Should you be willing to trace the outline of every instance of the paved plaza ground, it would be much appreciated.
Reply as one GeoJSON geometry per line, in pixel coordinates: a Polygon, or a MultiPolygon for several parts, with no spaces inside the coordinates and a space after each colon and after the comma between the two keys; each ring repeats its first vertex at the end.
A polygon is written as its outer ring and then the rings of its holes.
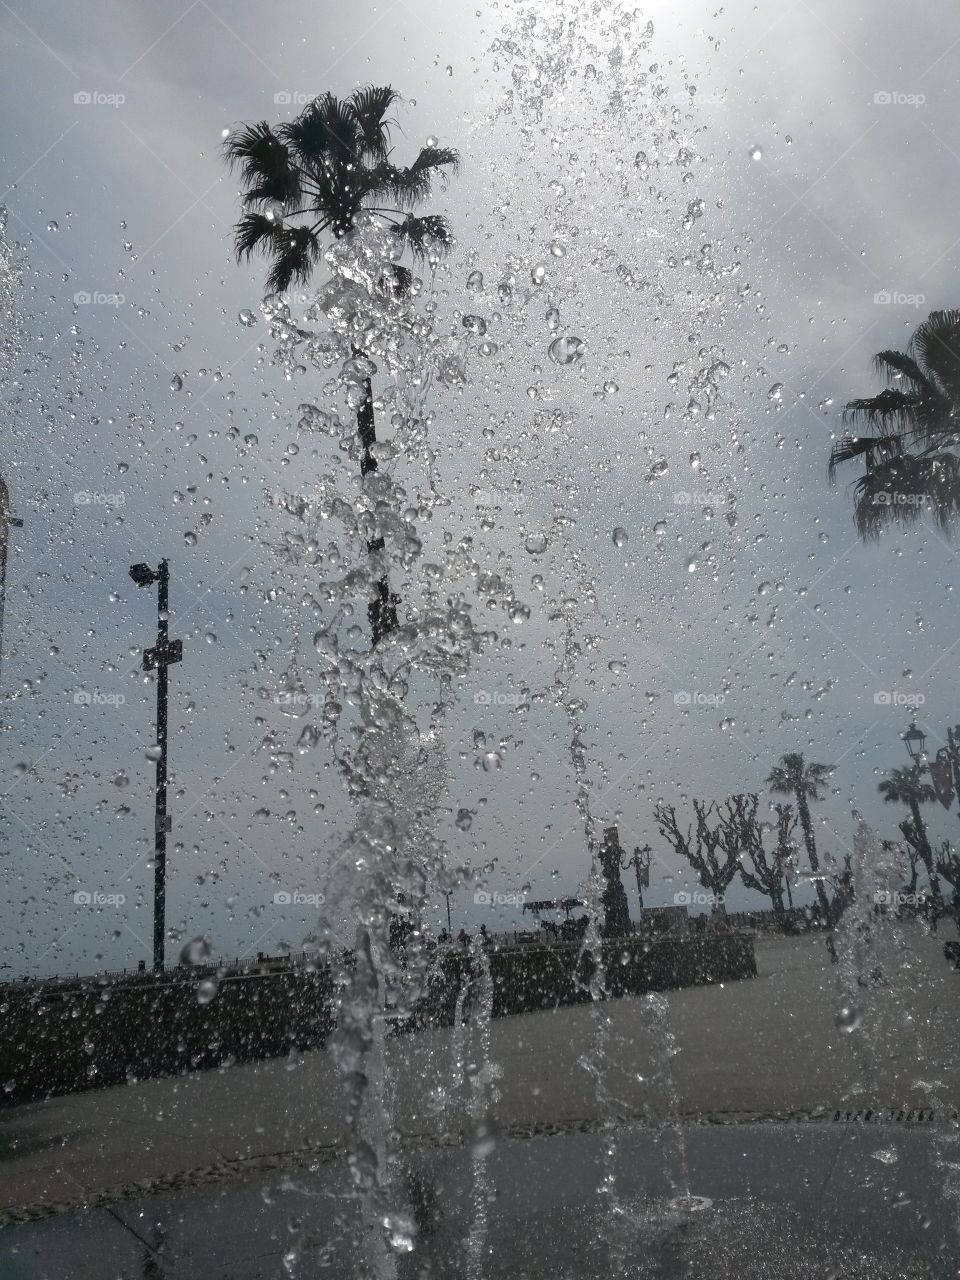
{"type": "MultiPolygon", "coordinates": [[[[898,970],[889,984],[864,993],[864,1021],[852,1032],[837,1026],[842,996],[822,936],[757,941],[757,979],[667,993],[659,1002],[640,997],[495,1020],[490,1027],[489,1062],[481,1063],[474,1031],[435,1030],[388,1040],[397,1129],[407,1143],[448,1142],[460,1136],[470,1084],[457,1095],[451,1080],[480,1078],[495,1130],[513,1136],[588,1130],[605,1122],[656,1121],[666,1116],[711,1121],[815,1117],[842,1111],[924,1108],[936,1110],[939,1121],[960,1101],[960,1057],[957,1053],[960,979],[943,958],[941,942],[914,929],[895,961],[898,970]],[[604,1089],[599,1095],[592,1067],[599,1033],[603,1034],[604,1089]]],[[[220,1181],[290,1158],[336,1153],[344,1137],[340,1082],[329,1051],[322,1051],[16,1106],[0,1111],[0,1214],[36,1214],[122,1198],[134,1189],[164,1188],[220,1181]]]]}

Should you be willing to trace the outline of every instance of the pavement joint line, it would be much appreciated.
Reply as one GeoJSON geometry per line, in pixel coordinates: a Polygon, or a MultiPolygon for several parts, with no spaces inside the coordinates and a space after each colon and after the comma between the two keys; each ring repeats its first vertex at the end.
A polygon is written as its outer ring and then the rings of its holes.
{"type": "MultiPolygon", "coordinates": [[[[38,1201],[0,1209],[0,1228],[23,1225],[73,1213],[104,1209],[136,1199],[218,1185],[253,1174],[272,1173],[345,1159],[349,1150],[344,1142],[308,1144],[273,1153],[227,1158],[173,1174],[147,1178],[55,1201],[38,1201]]],[[[939,1137],[956,1135],[958,1109],[937,1120],[896,1121],[838,1120],[841,1109],[833,1105],[810,1110],[764,1111],[675,1111],[654,1120],[642,1111],[627,1111],[614,1124],[602,1117],[528,1123],[513,1122],[498,1128],[498,1138],[518,1141],[617,1131],[661,1133],[677,1122],[694,1129],[740,1126],[811,1125],[846,1133],[851,1126],[876,1132],[889,1125],[902,1129],[917,1129],[939,1137]]],[[[431,1134],[400,1133],[399,1151],[468,1147],[474,1141],[471,1129],[460,1129],[431,1134]]],[[[888,1106],[860,1108],[857,1113],[889,1112],[900,1108],[888,1106]]]]}

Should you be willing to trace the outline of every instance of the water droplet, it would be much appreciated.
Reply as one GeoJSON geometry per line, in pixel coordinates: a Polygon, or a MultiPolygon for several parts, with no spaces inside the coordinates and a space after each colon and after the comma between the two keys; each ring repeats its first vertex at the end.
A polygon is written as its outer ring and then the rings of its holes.
{"type": "Polygon", "coordinates": [[[622,547],[628,542],[628,533],[623,527],[617,526],[612,532],[612,540],[615,546],[622,547]]]}
{"type": "Polygon", "coordinates": [[[619,386],[614,380],[608,380],[603,385],[603,392],[608,395],[615,394],[619,391],[619,386]]]}
{"type": "Polygon", "coordinates": [[[862,1025],[863,1017],[862,1011],[854,1006],[845,1004],[839,1008],[836,1018],[836,1025],[842,1032],[849,1033],[858,1029],[862,1025]]]}
{"type": "Polygon", "coordinates": [[[241,325],[245,327],[251,327],[257,323],[257,318],[254,312],[248,308],[243,308],[238,315],[238,320],[241,325]]]}
{"type": "Polygon", "coordinates": [[[548,544],[548,540],[546,535],[542,534],[531,534],[526,538],[525,545],[526,550],[531,554],[536,555],[542,554],[546,551],[548,544]]]}
{"type": "Polygon", "coordinates": [[[219,985],[218,980],[214,977],[209,977],[201,981],[197,989],[196,996],[198,1004],[205,1005],[211,1002],[217,996],[219,985]]]}
{"type": "Polygon", "coordinates": [[[153,762],[159,761],[161,754],[161,747],[157,744],[153,744],[145,749],[145,755],[147,759],[153,762]]]}
{"type": "Polygon", "coordinates": [[[197,936],[185,944],[180,953],[180,963],[190,965],[197,965],[205,963],[209,960],[211,953],[209,942],[202,936],[197,936]]]}
{"type": "Polygon", "coordinates": [[[183,378],[178,374],[174,374],[171,378],[170,385],[170,389],[174,392],[179,392],[183,387],[183,378]]]}
{"type": "Polygon", "coordinates": [[[472,825],[473,819],[473,814],[471,810],[464,808],[460,808],[456,814],[455,823],[458,828],[463,831],[468,831],[472,825]]]}
{"type": "Polygon", "coordinates": [[[653,529],[654,533],[658,537],[664,536],[667,531],[667,524],[665,520],[659,520],[654,524],[653,529]]]}
{"type": "Polygon", "coordinates": [[[552,332],[556,332],[559,327],[560,321],[560,313],[558,309],[553,307],[548,309],[545,316],[548,329],[552,332]]]}
{"type": "Polygon", "coordinates": [[[469,273],[466,284],[468,289],[474,293],[478,293],[482,291],[484,282],[482,273],[478,270],[474,270],[469,273]]]}
{"type": "Polygon", "coordinates": [[[531,278],[532,282],[535,286],[540,287],[547,281],[547,268],[542,264],[537,264],[531,271],[531,278]]]}
{"type": "Polygon", "coordinates": [[[479,336],[483,336],[487,330],[487,323],[481,316],[472,315],[464,315],[462,319],[462,325],[470,332],[479,336]]]}
{"type": "Polygon", "coordinates": [[[775,383],[770,388],[768,392],[768,399],[772,402],[782,402],[784,387],[782,383],[775,383]]]}
{"type": "Polygon", "coordinates": [[[689,558],[686,566],[688,574],[692,574],[696,572],[698,568],[698,561],[694,558],[689,558]]]}
{"type": "Polygon", "coordinates": [[[59,231],[59,223],[55,220],[50,220],[47,225],[47,232],[55,232],[59,231]]]}
{"type": "Polygon", "coordinates": [[[585,347],[584,342],[578,337],[571,336],[555,338],[550,344],[548,350],[548,356],[555,363],[561,365],[570,365],[582,357],[585,347]]]}
{"type": "Polygon", "coordinates": [[[759,145],[753,145],[749,152],[751,160],[756,161],[760,161],[762,158],[762,150],[759,145]]]}
{"type": "Polygon", "coordinates": [[[491,750],[484,753],[482,757],[482,765],[484,770],[488,772],[493,772],[499,770],[502,765],[502,757],[496,750],[491,750]]]}
{"type": "Polygon", "coordinates": [[[184,540],[187,546],[196,546],[198,542],[197,534],[192,531],[187,531],[184,535],[184,540]]]}

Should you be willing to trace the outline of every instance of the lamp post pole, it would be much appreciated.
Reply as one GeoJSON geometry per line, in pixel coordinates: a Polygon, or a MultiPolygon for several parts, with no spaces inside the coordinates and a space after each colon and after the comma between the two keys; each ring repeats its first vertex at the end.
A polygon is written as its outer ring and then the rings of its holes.
{"type": "Polygon", "coordinates": [[[157,670],[157,715],[154,874],[153,971],[162,973],[164,966],[166,851],[166,838],[172,824],[167,812],[168,726],[168,665],[182,660],[182,640],[169,641],[169,564],[164,558],[155,571],[143,564],[131,566],[130,576],[138,586],[146,587],[156,583],[158,587],[158,625],[156,646],[144,651],[143,670],[157,670]]]}

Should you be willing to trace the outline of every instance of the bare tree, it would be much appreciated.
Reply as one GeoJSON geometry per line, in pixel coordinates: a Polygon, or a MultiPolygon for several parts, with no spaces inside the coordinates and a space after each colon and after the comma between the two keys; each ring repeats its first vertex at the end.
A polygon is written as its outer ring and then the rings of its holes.
{"type": "Polygon", "coordinates": [[[788,870],[795,848],[793,837],[798,819],[790,805],[777,804],[776,841],[769,852],[763,843],[768,826],[758,818],[759,798],[756,793],[733,795],[718,811],[725,845],[738,859],[741,878],[746,887],[769,898],[775,918],[782,929],[787,929],[787,920],[783,898],[788,870]]]}
{"type": "Polygon", "coordinates": [[[960,931],[960,852],[951,847],[949,841],[945,840],[935,850],[935,864],[937,873],[952,887],[952,901],[950,909],[959,933],[960,931]]]}
{"type": "Polygon", "coordinates": [[[693,800],[695,825],[688,824],[685,831],[680,828],[674,806],[661,803],[656,812],[655,819],[662,835],[672,846],[677,854],[689,863],[701,885],[713,895],[713,912],[725,912],[724,899],[726,891],[740,869],[737,854],[726,845],[718,806],[712,802],[693,800]]]}

